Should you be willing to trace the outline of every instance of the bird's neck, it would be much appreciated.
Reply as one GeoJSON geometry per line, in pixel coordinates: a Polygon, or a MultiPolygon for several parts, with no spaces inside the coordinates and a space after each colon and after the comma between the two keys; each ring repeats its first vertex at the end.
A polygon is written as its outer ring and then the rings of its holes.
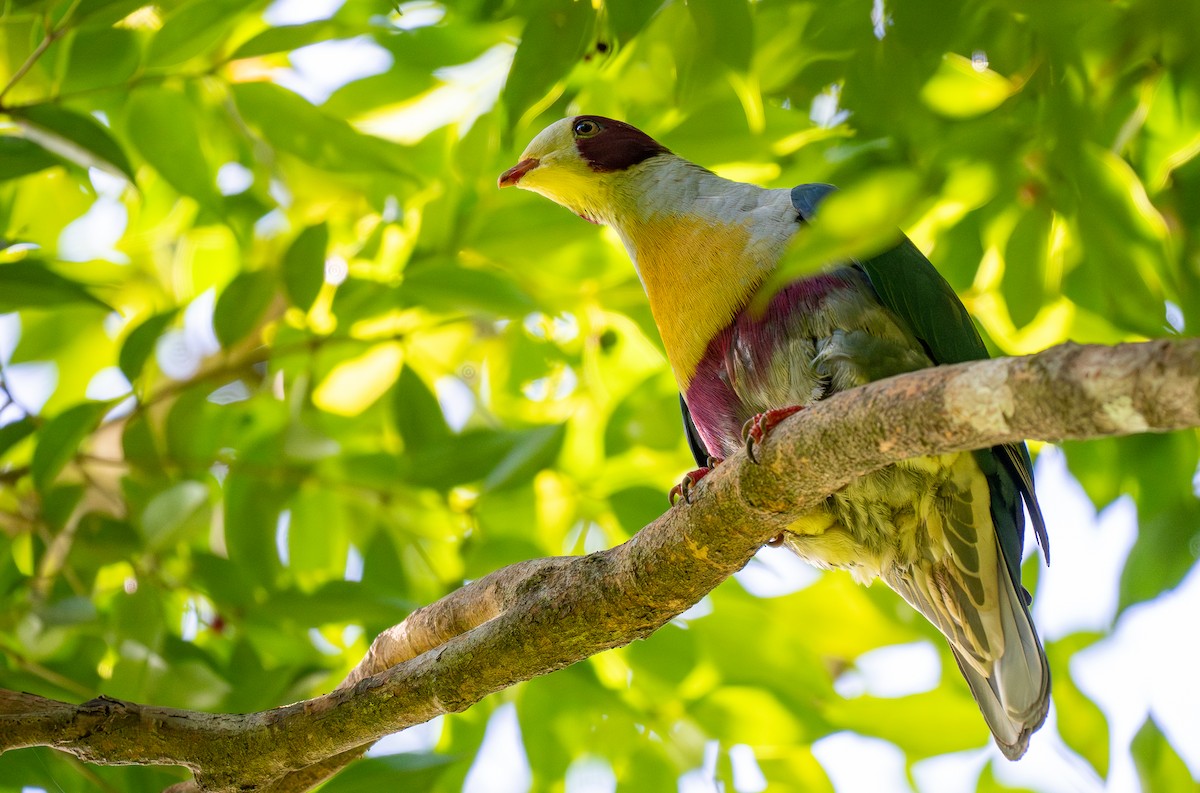
{"type": "Polygon", "coordinates": [[[620,235],[637,269],[677,381],[685,391],[711,339],[727,326],[745,305],[766,274],[775,267],[797,225],[787,190],[766,190],[756,186],[727,180],[671,154],[657,156],[630,170],[622,184],[616,186],[613,216],[605,218],[620,235]]]}

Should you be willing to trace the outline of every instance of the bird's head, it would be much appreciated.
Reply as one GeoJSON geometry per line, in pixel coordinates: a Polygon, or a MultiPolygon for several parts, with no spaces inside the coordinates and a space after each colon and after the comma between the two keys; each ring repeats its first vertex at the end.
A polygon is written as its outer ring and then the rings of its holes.
{"type": "Polygon", "coordinates": [[[629,171],[652,157],[670,152],[663,145],[629,124],[600,116],[585,115],[566,118],[551,124],[535,137],[522,154],[519,163],[499,176],[499,188],[514,186],[536,192],[565,207],[592,222],[610,222],[614,204],[619,200],[620,186],[629,171]]]}

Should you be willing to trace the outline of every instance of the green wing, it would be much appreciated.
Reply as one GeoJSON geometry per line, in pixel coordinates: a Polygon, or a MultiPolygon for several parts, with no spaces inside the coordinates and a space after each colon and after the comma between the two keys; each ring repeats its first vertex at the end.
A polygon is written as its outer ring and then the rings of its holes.
{"type": "MultiPolygon", "coordinates": [[[[890,250],[856,264],[867,276],[881,303],[906,322],[933,361],[939,364],[949,364],[989,358],[989,353],[967,311],[951,286],[912,242],[906,237],[890,250]]],[[[1004,555],[1014,581],[1020,582],[1019,567],[1024,534],[1024,516],[1020,501],[1028,508],[1037,540],[1049,561],[1049,548],[1044,521],[1033,488],[1031,457],[1024,442],[997,446],[973,453],[992,486],[992,511],[1004,555]]],[[[804,223],[810,220],[821,200],[836,188],[823,184],[805,184],[791,190],[792,202],[804,223]]]]}

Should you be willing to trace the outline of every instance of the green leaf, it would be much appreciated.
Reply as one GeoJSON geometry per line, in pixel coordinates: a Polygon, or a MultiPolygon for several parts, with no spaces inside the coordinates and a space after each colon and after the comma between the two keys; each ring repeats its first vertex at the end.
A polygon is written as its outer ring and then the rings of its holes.
{"type": "Polygon", "coordinates": [[[689,0],[687,7],[697,28],[701,50],[706,54],[710,54],[738,72],[748,72],[753,51],[753,25],[748,0],[689,0]]]}
{"type": "Polygon", "coordinates": [[[1122,611],[1132,605],[1150,600],[1179,584],[1196,562],[1196,549],[1200,547],[1200,500],[1194,499],[1179,502],[1167,508],[1148,513],[1143,511],[1139,499],[1138,538],[1126,561],[1119,584],[1120,607],[1122,611]]]}
{"type": "Polygon", "coordinates": [[[1001,287],[1010,317],[1016,327],[1020,328],[1032,321],[1041,309],[1045,295],[1045,273],[1049,250],[1052,215],[1049,211],[1039,207],[1023,213],[1017,222],[1008,240],[1004,254],[1005,269],[1001,287]]]}
{"type": "Polygon", "coordinates": [[[1166,222],[1146,195],[1145,189],[1128,163],[1106,149],[1094,144],[1085,147],[1074,172],[1077,183],[1075,187],[1086,199],[1079,202],[1077,219],[1082,261],[1065,275],[1064,293],[1073,300],[1120,327],[1152,337],[1162,335],[1165,324],[1163,317],[1163,272],[1172,270],[1166,222]]]}
{"type": "Polygon", "coordinates": [[[457,757],[434,754],[413,754],[405,753],[369,759],[359,762],[340,774],[322,788],[323,793],[372,793],[385,789],[403,790],[407,793],[421,793],[433,790],[435,784],[449,766],[457,761],[457,757]]]}
{"type": "Polygon", "coordinates": [[[288,531],[289,567],[298,574],[319,573],[323,579],[340,578],[345,567],[349,543],[349,525],[344,502],[335,493],[325,488],[313,487],[300,490],[290,504],[290,519],[288,531]]]}
{"type": "Polygon", "coordinates": [[[450,435],[444,416],[436,397],[416,372],[406,365],[402,370],[392,392],[392,410],[393,422],[404,441],[406,450],[410,452],[435,446],[445,441],[450,435]]]}
{"type": "Polygon", "coordinates": [[[343,120],[326,114],[300,96],[277,85],[265,82],[235,83],[231,89],[239,111],[247,123],[259,130],[272,146],[296,156],[311,166],[335,172],[376,173],[381,170],[398,175],[409,176],[409,171],[404,161],[404,148],[381,139],[360,133],[343,120]]]}
{"type": "Polygon", "coordinates": [[[504,87],[503,98],[510,125],[515,126],[530,108],[542,101],[551,90],[567,75],[572,65],[580,60],[590,41],[595,14],[592,4],[573,0],[547,0],[541,8],[531,10],[504,87]]]}
{"type": "Polygon", "coordinates": [[[136,73],[141,57],[140,41],[134,31],[126,28],[84,28],[75,32],[69,42],[69,50],[66,60],[66,69],[60,89],[61,93],[74,94],[114,87],[127,82],[136,73]]]}
{"type": "Polygon", "coordinates": [[[95,429],[100,420],[111,406],[107,403],[84,403],[69,408],[53,418],[38,434],[38,443],[35,448],[31,464],[31,472],[35,486],[43,492],[47,490],[61,471],[74,456],[85,438],[95,429]]]}
{"type": "MultiPolygon", "coordinates": [[[[392,596],[381,595],[356,582],[333,580],[325,583],[309,592],[290,589],[280,592],[268,601],[255,606],[255,616],[278,622],[294,622],[306,627],[340,623],[369,621],[384,626],[395,624],[418,605],[392,596]]],[[[344,562],[345,556],[336,561],[344,562]]]]}
{"type": "Polygon", "coordinates": [[[209,503],[209,488],[200,482],[185,480],[156,495],[147,505],[142,514],[140,526],[148,547],[153,550],[163,549],[180,539],[184,529],[197,524],[197,518],[204,514],[209,503]]]}
{"type": "Polygon", "coordinates": [[[558,456],[565,437],[565,425],[554,425],[527,430],[519,435],[513,448],[507,453],[485,479],[485,488],[493,490],[522,483],[530,479],[541,470],[552,465],[558,456]]]}
{"type": "Polygon", "coordinates": [[[141,0],[81,0],[72,19],[77,23],[85,21],[94,26],[109,27],[145,5],[141,0]]]}
{"type": "Polygon", "coordinates": [[[72,304],[83,304],[111,311],[111,307],[91,294],[85,287],[56,273],[40,262],[28,259],[0,265],[0,313],[72,304]]]}
{"type": "Polygon", "coordinates": [[[126,337],[121,347],[118,360],[119,367],[128,380],[132,383],[140,376],[147,361],[153,353],[159,339],[165,330],[171,325],[178,313],[179,309],[173,309],[149,317],[132,330],[126,337]]]}
{"type": "Polygon", "coordinates": [[[85,168],[97,167],[134,182],[134,174],[124,151],[104,126],[90,117],[50,103],[22,108],[16,116],[18,121],[29,137],[56,154],[85,168]]]}
{"type": "Polygon", "coordinates": [[[695,717],[704,727],[707,734],[719,737],[724,744],[744,743],[754,745],[770,745],[776,743],[788,745],[800,742],[804,732],[790,709],[770,692],[760,688],[727,685],[707,696],[694,711],[695,717]]]}
{"type": "Polygon", "coordinates": [[[340,26],[330,20],[317,20],[308,23],[270,27],[240,45],[231,56],[231,60],[256,57],[292,50],[322,41],[338,37],[340,26]]]}
{"type": "Polygon", "coordinates": [[[223,447],[229,444],[235,423],[234,407],[209,402],[205,389],[194,388],[183,393],[171,407],[166,420],[165,435],[167,455],[172,462],[186,471],[202,471],[207,470],[223,447]]]}
{"type": "Polygon", "coordinates": [[[613,493],[609,499],[614,514],[624,530],[630,535],[635,533],[664,513],[669,505],[666,493],[661,489],[643,485],[623,489],[613,493]]]}
{"type": "Polygon", "coordinates": [[[241,0],[194,0],[172,12],[150,43],[147,55],[147,64],[152,67],[167,67],[180,64],[198,55],[212,51],[240,19],[236,12],[247,5],[241,0]]]}
{"type": "Polygon", "coordinates": [[[7,453],[11,448],[34,432],[38,425],[33,418],[27,416],[0,426],[0,457],[7,453]]]}
{"type": "Polygon", "coordinates": [[[604,447],[608,455],[614,457],[632,449],[648,448],[662,450],[670,450],[678,447],[683,437],[683,424],[677,400],[673,400],[671,390],[663,387],[667,378],[655,375],[630,391],[629,395],[616,406],[606,426],[604,437],[604,447]]]}
{"type": "Polygon", "coordinates": [[[882,698],[862,696],[853,699],[830,701],[824,711],[834,728],[848,728],[865,735],[877,736],[894,743],[907,753],[911,760],[981,747],[987,739],[987,731],[971,698],[955,683],[924,693],[898,698],[882,698]],[[918,723],[921,729],[913,729],[918,723]]]}
{"type": "Polygon", "coordinates": [[[63,530],[83,498],[85,488],[81,485],[72,483],[65,483],[48,488],[42,495],[42,515],[47,526],[54,530],[59,531],[63,530]]]}
{"type": "Polygon", "coordinates": [[[521,316],[537,308],[537,304],[509,278],[501,274],[485,270],[463,267],[447,261],[419,263],[406,270],[400,292],[405,305],[425,307],[434,310],[455,310],[505,316],[521,316]]]}
{"type": "Polygon", "coordinates": [[[215,305],[213,316],[213,325],[215,333],[222,346],[228,349],[241,340],[257,326],[271,302],[276,290],[275,278],[269,271],[242,272],[223,290],[215,305]]]}
{"type": "Polygon", "coordinates": [[[646,24],[659,8],[659,4],[642,0],[605,0],[604,7],[608,15],[610,29],[617,39],[623,43],[628,43],[646,24]]]}
{"type": "Polygon", "coordinates": [[[1187,766],[1180,758],[1155,722],[1152,715],[1148,717],[1134,738],[1130,747],[1143,792],[1195,790],[1196,783],[1187,766]]]}
{"type": "Polygon", "coordinates": [[[269,583],[281,568],[275,541],[280,514],[295,488],[293,484],[273,479],[265,479],[255,475],[253,469],[243,472],[234,467],[227,477],[224,485],[225,501],[225,540],[230,561],[236,563],[239,574],[259,583],[269,583]]]}
{"type": "Polygon", "coordinates": [[[60,164],[56,158],[36,143],[26,138],[3,134],[0,138],[0,181],[18,178],[60,164]]]}
{"type": "Polygon", "coordinates": [[[977,69],[972,60],[955,53],[945,55],[938,69],[921,90],[921,99],[928,107],[941,115],[951,118],[969,118],[987,113],[995,109],[1012,95],[1020,87],[990,69],[977,69]]]}
{"type": "Polygon", "coordinates": [[[215,185],[215,178],[207,162],[201,142],[197,117],[194,106],[182,92],[163,87],[147,87],[135,90],[129,98],[126,113],[126,132],[143,157],[178,191],[195,199],[204,207],[215,210],[221,205],[215,185]]]}
{"type": "Polygon", "coordinates": [[[482,480],[501,457],[511,451],[514,442],[511,435],[491,430],[473,430],[449,438],[443,443],[405,455],[398,460],[390,455],[368,455],[352,457],[346,460],[347,471],[353,480],[374,483],[381,487],[394,486],[396,481],[407,481],[419,486],[427,486],[447,490],[458,485],[482,480]]]}
{"type": "Polygon", "coordinates": [[[283,262],[283,279],[290,301],[299,308],[307,312],[317,298],[325,279],[325,260],[329,239],[328,224],[324,222],[304,228],[286,251],[283,262]]]}
{"type": "Polygon", "coordinates": [[[1070,661],[1074,655],[1104,637],[1099,634],[1074,634],[1061,640],[1046,644],[1046,650],[1053,680],[1052,693],[1058,715],[1058,730],[1065,743],[1089,762],[1100,778],[1107,778],[1110,761],[1110,745],[1108,724],[1101,709],[1080,691],[1070,673],[1070,661]]]}
{"type": "Polygon", "coordinates": [[[1119,438],[1116,443],[1121,450],[1120,463],[1126,475],[1136,483],[1135,493],[1138,507],[1138,538],[1127,559],[1119,584],[1119,607],[1122,611],[1131,605],[1148,600],[1177,585],[1196,562],[1196,549],[1200,547],[1200,500],[1194,491],[1193,476],[1200,453],[1200,441],[1193,430],[1159,435],[1148,434],[1119,438]]]}

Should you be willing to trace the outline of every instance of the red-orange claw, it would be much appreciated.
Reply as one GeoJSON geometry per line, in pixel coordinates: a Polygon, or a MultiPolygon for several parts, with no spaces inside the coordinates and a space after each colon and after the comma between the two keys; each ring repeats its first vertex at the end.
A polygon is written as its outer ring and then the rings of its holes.
{"type": "Polygon", "coordinates": [[[766,436],[774,427],[785,419],[803,410],[804,406],[796,405],[766,411],[755,415],[744,423],[741,431],[742,439],[745,445],[748,457],[755,465],[759,462],[754,453],[754,447],[756,443],[761,445],[766,436]]]}
{"type": "Polygon", "coordinates": [[[680,497],[684,498],[685,503],[691,504],[691,494],[692,490],[699,481],[711,471],[714,466],[710,467],[704,467],[698,468],[686,474],[680,482],[669,491],[668,496],[671,505],[674,506],[680,497]]]}

